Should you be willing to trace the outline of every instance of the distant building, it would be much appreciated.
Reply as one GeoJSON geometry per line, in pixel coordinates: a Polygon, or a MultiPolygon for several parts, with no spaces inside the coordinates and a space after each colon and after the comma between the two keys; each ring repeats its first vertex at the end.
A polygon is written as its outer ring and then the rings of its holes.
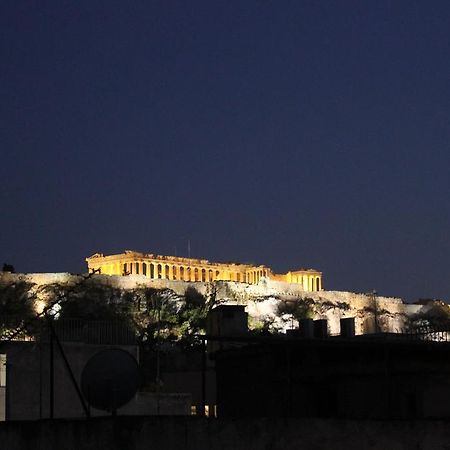
{"type": "Polygon", "coordinates": [[[151,279],[162,279],[200,282],[223,281],[232,281],[253,284],[257,284],[262,278],[301,285],[305,291],[321,291],[323,287],[321,272],[311,269],[301,269],[294,271],[290,271],[285,274],[275,274],[269,267],[262,265],[256,266],[248,264],[211,262],[204,259],[199,259],[139,253],[134,251],[125,251],[124,253],[113,255],[105,255],[101,253],[97,253],[86,259],[89,271],[98,271],[103,274],[112,275],[143,275],[151,279]]]}

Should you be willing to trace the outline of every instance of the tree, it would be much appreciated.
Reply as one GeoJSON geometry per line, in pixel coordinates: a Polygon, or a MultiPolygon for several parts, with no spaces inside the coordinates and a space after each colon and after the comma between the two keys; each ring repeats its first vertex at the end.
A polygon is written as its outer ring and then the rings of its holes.
{"type": "Polygon", "coordinates": [[[181,339],[196,344],[194,337],[198,334],[205,333],[206,327],[207,315],[214,305],[215,301],[215,293],[209,296],[208,301],[198,290],[191,286],[190,286],[185,290],[184,303],[180,309],[178,318],[180,330],[181,339]]]}
{"type": "Polygon", "coordinates": [[[313,318],[314,314],[314,309],[315,301],[311,298],[303,298],[290,301],[281,301],[278,305],[278,315],[288,314],[292,315],[294,319],[298,320],[309,319],[313,318]]]}
{"type": "Polygon", "coordinates": [[[185,290],[184,298],[180,298],[171,289],[155,289],[147,286],[143,286],[133,293],[137,298],[138,307],[134,317],[134,322],[142,341],[152,345],[163,340],[167,342],[177,343],[183,346],[196,344],[195,335],[202,333],[206,330],[206,318],[209,311],[213,306],[215,297],[208,300],[194,287],[190,286],[185,290]]]}
{"type": "Polygon", "coordinates": [[[408,332],[416,332],[425,330],[430,331],[450,331],[450,310],[449,305],[442,301],[437,300],[428,302],[423,311],[416,314],[410,317],[407,317],[405,325],[408,332]]]}
{"type": "Polygon", "coordinates": [[[134,306],[133,302],[133,298],[125,297],[122,290],[95,279],[90,279],[85,282],[72,285],[62,284],[56,283],[47,285],[42,288],[47,297],[47,303],[57,305],[53,309],[56,318],[61,319],[68,318],[72,319],[101,320],[117,320],[128,321],[134,306]]]}
{"type": "Polygon", "coordinates": [[[135,308],[132,317],[133,323],[141,342],[145,342],[148,344],[153,345],[162,339],[169,340],[176,340],[177,336],[176,328],[177,324],[177,305],[173,298],[175,294],[171,289],[157,289],[146,286],[142,286],[124,295],[133,296],[135,308]]]}
{"type": "Polygon", "coordinates": [[[24,324],[31,323],[24,332],[28,332],[33,333],[34,329],[32,319],[36,316],[34,307],[35,297],[33,289],[34,284],[26,281],[8,282],[0,285],[0,334],[2,335],[9,330],[16,329],[24,324]]]}
{"type": "Polygon", "coordinates": [[[15,273],[15,269],[13,265],[6,263],[5,264],[4,262],[2,271],[5,272],[15,273]]]}

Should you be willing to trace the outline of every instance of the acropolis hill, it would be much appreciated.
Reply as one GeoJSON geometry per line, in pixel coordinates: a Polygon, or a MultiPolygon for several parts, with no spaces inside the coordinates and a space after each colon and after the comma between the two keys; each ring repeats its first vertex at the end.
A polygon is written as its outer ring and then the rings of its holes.
{"type": "Polygon", "coordinates": [[[97,253],[86,259],[90,276],[86,281],[84,276],[65,273],[40,273],[28,274],[0,273],[0,285],[25,281],[32,284],[39,303],[45,303],[45,298],[41,298],[41,288],[51,284],[72,285],[82,282],[85,286],[87,299],[91,284],[95,289],[95,282],[124,291],[134,292],[143,287],[153,288],[161,291],[169,300],[181,305],[188,290],[193,288],[208,301],[214,299],[214,304],[244,304],[249,317],[249,326],[255,328],[269,324],[269,330],[281,332],[298,326],[298,318],[291,310],[296,304],[305,305],[309,319],[328,319],[328,329],[331,334],[340,334],[340,318],[354,318],[356,334],[379,332],[399,332],[405,329],[410,318],[414,318],[428,310],[428,305],[405,304],[400,298],[388,297],[372,294],[325,290],[322,283],[322,273],[312,269],[291,270],[285,274],[275,274],[268,266],[233,263],[221,263],[200,259],[158,255],[128,251],[120,254],[108,255],[97,253]]]}
{"type": "Polygon", "coordinates": [[[375,331],[397,332],[405,328],[405,317],[413,315],[421,310],[421,306],[404,304],[401,299],[348,292],[324,291],[322,273],[313,269],[302,269],[290,271],[284,274],[275,274],[269,266],[261,265],[211,262],[205,259],[199,259],[141,253],[129,250],[121,254],[109,255],[97,253],[86,259],[89,271],[108,275],[115,279],[115,283],[131,288],[145,279],[153,287],[171,289],[176,295],[183,295],[188,286],[194,285],[197,290],[208,298],[213,283],[215,296],[220,302],[246,304],[250,318],[257,321],[272,321],[274,329],[285,330],[292,325],[292,317],[281,312],[280,303],[308,299],[314,318],[328,318],[330,333],[339,333],[340,318],[355,317],[357,334],[375,331]],[[377,322],[374,331],[374,314],[377,322]]]}

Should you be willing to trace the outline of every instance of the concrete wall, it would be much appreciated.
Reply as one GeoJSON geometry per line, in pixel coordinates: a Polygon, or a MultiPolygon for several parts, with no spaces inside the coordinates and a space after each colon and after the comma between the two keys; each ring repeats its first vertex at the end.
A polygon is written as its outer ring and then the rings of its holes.
{"type": "Polygon", "coordinates": [[[142,450],[146,449],[159,450],[283,450],[306,449],[387,450],[446,450],[450,441],[450,422],[438,421],[367,421],[300,419],[220,420],[215,419],[179,418],[120,417],[115,420],[107,418],[73,421],[6,422],[0,424],[0,441],[3,448],[10,450],[46,450],[50,449],[81,450],[107,449],[112,450],[142,450]]]}
{"type": "Polygon", "coordinates": [[[0,421],[4,421],[6,416],[6,388],[4,387],[0,387],[0,421]]]}
{"type": "MultiPolygon", "coordinates": [[[[2,352],[7,353],[8,369],[7,377],[8,403],[8,420],[33,420],[49,417],[50,404],[49,350],[49,343],[17,342],[2,344],[2,352]]],[[[55,345],[54,358],[54,368],[55,372],[54,383],[54,417],[83,417],[84,413],[59,351],[55,345]]],[[[80,383],[81,373],[89,358],[98,352],[111,347],[103,345],[92,345],[64,342],[62,344],[67,358],[70,364],[77,382],[80,383]]],[[[129,352],[138,360],[138,349],[134,346],[115,346],[129,352]]],[[[106,413],[93,411],[93,414],[104,414],[106,413]]]]}
{"type": "Polygon", "coordinates": [[[119,410],[120,415],[159,415],[164,416],[168,415],[172,416],[183,415],[191,415],[192,394],[183,393],[163,393],[159,394],[147,392],[138,392],[132,400],[126,405],[119,410]]]}

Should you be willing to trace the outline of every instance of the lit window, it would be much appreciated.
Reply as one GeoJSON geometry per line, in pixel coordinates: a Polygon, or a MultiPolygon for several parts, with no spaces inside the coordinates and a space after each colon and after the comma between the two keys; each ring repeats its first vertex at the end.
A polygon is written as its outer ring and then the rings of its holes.
{"type": "Polygon", "coordinates": [[[6,385],[6,354],[0,354],[0,387],[5,387],[6,385]]]}

